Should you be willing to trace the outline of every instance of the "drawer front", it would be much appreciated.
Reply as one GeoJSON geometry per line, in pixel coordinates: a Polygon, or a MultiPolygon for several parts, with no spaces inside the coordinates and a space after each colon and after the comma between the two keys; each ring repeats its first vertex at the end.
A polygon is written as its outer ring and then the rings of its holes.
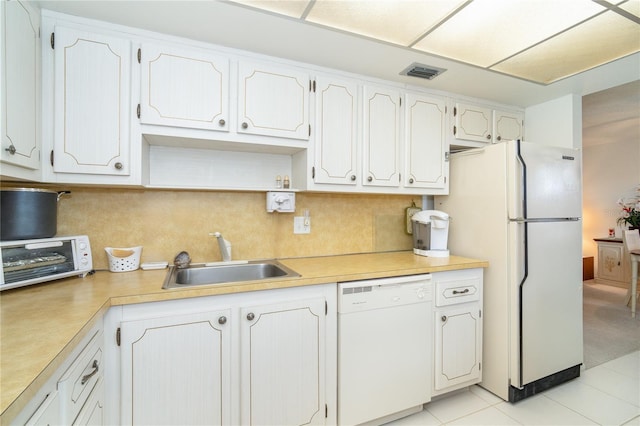
{"type": "Polygon", "coordinates": [[[60,394],[62,419],[64,424],[71,424],[74,420],[85,403],[95,385],[102,376],[103,360],[103,334],[100,332],[94,336],[58,382],[58,390],[60,394]]]}
{"type": "Polygon", "coordinates": [[[475,301],[479,300],[480,294],[480,279],[467,279],[464,280],[440,281],[436,283],[436,306],[444,306],[475,301]]]}

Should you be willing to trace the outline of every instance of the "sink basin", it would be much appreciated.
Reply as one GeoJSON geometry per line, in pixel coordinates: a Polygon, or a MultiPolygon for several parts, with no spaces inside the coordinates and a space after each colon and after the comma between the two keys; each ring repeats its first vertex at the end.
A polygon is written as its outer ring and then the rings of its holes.
{"type": "Polygon", "coordinates": [[[194,264],[187,268],[181,269],[174,266],[170,267],[163,285],[164,289],[216,284],[223,284],[244,281],[248,281],[263,280],[273,278],[299,277],[299,274],[274,260],[267,260],[265,261],[255,261],[239,264],[208,266],[205,264],[194,264]]]}

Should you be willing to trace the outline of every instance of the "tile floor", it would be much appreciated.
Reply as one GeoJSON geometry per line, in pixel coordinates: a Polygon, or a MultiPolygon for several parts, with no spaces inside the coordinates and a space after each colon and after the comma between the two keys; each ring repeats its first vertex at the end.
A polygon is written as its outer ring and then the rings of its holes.
{"type": "Polygon", "coordinates": [[[506,402],[478,386],[458,391],[425,405],[423,411],[388,424],[393,426],[472,425],[621,425],[640,426],[640,350],[614,360],[581,372],[581,377],[514,404],[506,402]]]}

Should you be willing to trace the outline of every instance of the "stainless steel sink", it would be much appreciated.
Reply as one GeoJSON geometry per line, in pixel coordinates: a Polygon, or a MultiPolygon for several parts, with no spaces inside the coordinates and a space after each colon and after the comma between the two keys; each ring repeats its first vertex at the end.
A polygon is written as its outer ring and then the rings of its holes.
{"type": "Polygon", "coordinates": [[[209,266],[206,264],[193,264],[187,268],[181,269],[174,266],[170,267],[164,282],[163,289],[180,288],[195,286],[217,284],[223,284],[236,282],[262,280],[275,278],[296,277],[301,276],[294,271],[286,267],[275,260],[264,260],[238,264],[221,264],[213,266],[209,266]]]}

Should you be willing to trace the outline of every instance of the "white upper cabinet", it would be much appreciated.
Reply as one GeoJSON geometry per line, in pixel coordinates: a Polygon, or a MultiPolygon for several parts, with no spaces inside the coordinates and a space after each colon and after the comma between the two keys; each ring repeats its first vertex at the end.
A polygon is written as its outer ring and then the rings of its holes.
{"type": "Polygon", "coordinates": [[[54,135],[53,171],[57,173],[112,175],[128,175],[133,166],[130,162],[130,137],[129,133],[130,111],[131,42],[126,39],[56,25],[55,30],[54,135]]]}
{"type": "Polygon", "coordinates": [[[492,112],[491,108],[484,107],[473,105],[457,103],[454,108],[455,125],[454,128],[454,135],[456,139],[460,139],[486,143],[492,143],[492,112]]]}
{"type": "Polygon", "coordinates": [[[495,110],[488,106],[484,106],[461,103],[456,103],[453,111],[454,119],[454,124],[453,133],[456,140],[464,140],[482,143],[495,143],[505,140],[514,140],[519,139],[524,140],[524,115],[522,112],[495,110]]]}
{"type": "Polygon", "coordinates": [[[141,71],[141,123],[222,131],[229,131],[229,60],[204,50],[171,47],[153,44],[143,44],[140,55],[141,71]]]}
{"type": "Polygon", "coordinates": [[[363,185],[394,187],[400,187],[400,159],[401,151],[400,128],[400,92],[392,89],[370,86],[365,86],[363,99],[364,105],[363,136],[363,185]]]}
{"type": "Polygon", "coordinates": [[[315,114],[315,148],[314,179],[315,183],[354,185],[358,183],[357,161],[358,149],[358,122],[357,118],[358,106],[358,85],[353,81],[334,79],[327,77],[320,76],[316,78],[315,103],[316,107],[315,114]]]}
{"type": "Polygon", "coordinates": [[[446,103],[444,99],[432,96],[410,93],[406,94],[405,111],[405,173],[403,179],[404,187],[417,188],[445,188],[448,171],[446,135],[446,103]]]}
{"type": "Polygon", "coordinates": [[[493,124],[494,142],[498,142],[504,140],[524,140],[524,114],[519,112],[510,112],[494,110],[493,113],[493,124]]]}
{"type": "Polygon", "coordinates": [[[1,5],[2,11],[2,73],[2,102],[0,107],[2,111],[2,149],[0,156],[2,162],[34,170],[40,169],[40,148],[39,127],[40,108],[39,99],[40,57],[39,38],[39,15],[23,3],[16,1],[3,1],[1,5]]]}
{"type": "Polygon", "coordinates": [[[293,69],[240,61],[238,67],[238,118],[237,129],[238,133],[246,133],[259,135],[308,140],[310,135],[309,108],[310,79],[308,73],[293,69]]]}

